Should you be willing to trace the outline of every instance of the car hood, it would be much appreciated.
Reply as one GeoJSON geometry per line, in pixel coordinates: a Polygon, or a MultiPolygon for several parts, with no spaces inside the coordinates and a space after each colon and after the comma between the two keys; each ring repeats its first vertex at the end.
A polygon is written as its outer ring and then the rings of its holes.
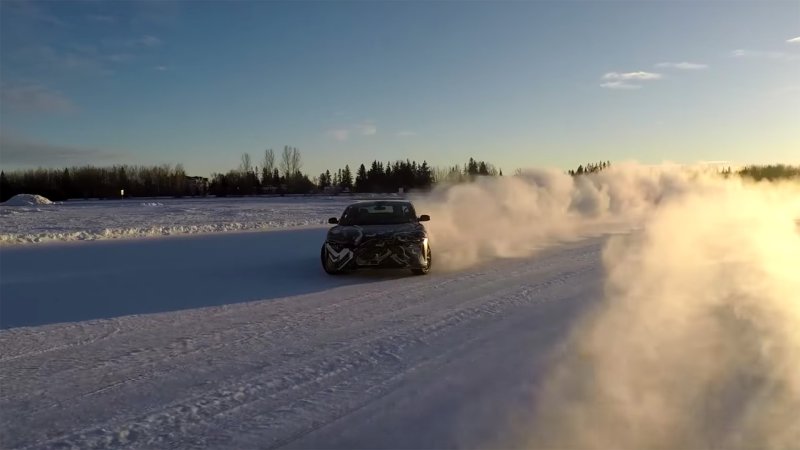
{"type": "Polygon", "coordinates": [[[371,225],[335,226],[329,230],[327,239],[331,242],[336,242],[346,244],[353,244],[357,245],[366,240],[373,239],[391,238],[399,234],[418,232],[425,233],[424,227],[420,224],[415,222],[415,223],[382,225],[371,225]]]}

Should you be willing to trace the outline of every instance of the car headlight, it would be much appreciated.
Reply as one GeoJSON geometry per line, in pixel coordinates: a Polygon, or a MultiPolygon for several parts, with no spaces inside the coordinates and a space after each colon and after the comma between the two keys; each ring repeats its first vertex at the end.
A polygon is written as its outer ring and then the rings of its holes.
{"type": "Polygon", "coordinates": [[[415,243],[424,241],[426,237],[424,233],[416,232],[406,233],[398,234],[396,237],[397,240],[404,243],[409,242],[413,242],[415,243]]]}

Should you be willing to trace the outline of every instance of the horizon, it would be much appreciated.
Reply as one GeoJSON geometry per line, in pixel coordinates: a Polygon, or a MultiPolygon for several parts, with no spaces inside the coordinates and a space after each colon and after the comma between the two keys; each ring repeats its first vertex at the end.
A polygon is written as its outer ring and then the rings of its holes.
{"type": "Polygon", "coordinates": [[[308,175],[373,161],[424,160],[433,167],[460,165],[471,157],[491,163],[510,176],[516,169],[535,166],[568,169],[597,160],[687,164],[720,163],[727,165],[800,163],[798,114],[800,103],[800,2],[677,3],[673,2],[509,2],[495,3],[289,2],[193,3],[171,2],[4,2],[0,3],[0,165],[4,171],[41,167],[182,164],[190,175],[207,176],[237,168],[242,153],[249,153],[257,166],[266,148],[298,147],[308,175]]]}

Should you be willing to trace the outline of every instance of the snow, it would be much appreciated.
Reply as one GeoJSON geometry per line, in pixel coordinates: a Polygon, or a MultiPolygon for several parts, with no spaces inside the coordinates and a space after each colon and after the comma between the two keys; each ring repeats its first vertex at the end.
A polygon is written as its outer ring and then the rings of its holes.
{"type": "Polygon", "coordinates": [[[17,194],[5,202],[0,205],[5,206],[26,206],[49,205],[53,204],[53,202],[43,196],[31,194],[17,194]]]}
{"type": "Polygon", "coordinates": [[[261,199],[77,202],[43,208],[0,208],[2,233],[49,241],[48,245],[5,245],[0,254],[0,448],[223,448],[731,448],[797,448],[800,436],[795,413],[800,409],[800,303],[800,252],[800,185],[755,183],[633,170],[577,180],[550,173],[452,187],[417,201],[418,213],[429,213],[435,265],[429,276],[413,277],[405,271],[365,271],[340,277],[325,276],[318,260],[325,227],[315,225],[338,212],[352,199],[261,199]],[[186,235],[117,239],[130,226],[186,235]],[[235,223],[262,232],[207,234],[235,223]],[[63,242],[76,232],[98,242],[63,242]],[[612,230],[634,230],[609,238],[612,230]]]}
{"type": "Polygon", "coordinates": [[[600,250],[604,239],[592,239],[544,253],[536,260],[508,260],[462,272],[442,272],[423,277],[410,276],[404,271],[367,271],[339,278],[324,275],[316,258],[324,228],[257,233],[239,233],[64,245],[6,247],[2,252],[2,318],[7,329],[0,332],[0,381],[0,448],[321,448],[386,447],[437,448],[490,443],[507,425],[505,412],[531,410],[526,397],[536,389],[529,372],[542,364],[583,308],[595,302],[601,289],[600,250]],[[523,345],[529,358],[518,354],[523,345]]]}
{"type": "Polygon", "coordinates": [[[0,245],[74,241],[85,241],[238,231],[253,231],[327,224],[328,217],[339,216],[346,205],[352,202],[353,197],[295,197],[160,199],[156,201],[120,200],[68,201],[45,208],[30,207],[26,208],[0,206],[0,245]]]}

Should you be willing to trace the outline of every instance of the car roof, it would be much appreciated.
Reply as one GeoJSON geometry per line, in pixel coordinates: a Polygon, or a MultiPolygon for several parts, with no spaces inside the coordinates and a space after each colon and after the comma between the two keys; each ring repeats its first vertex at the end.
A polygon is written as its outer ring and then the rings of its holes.
{"type": "Polygon", "coordinates": [[[349,206],[359,205],[363,206],[364,205],[391,204],[411,204],[411,201],[405,200],[367,200],[363,201],[357,201],[349,206]]]}

